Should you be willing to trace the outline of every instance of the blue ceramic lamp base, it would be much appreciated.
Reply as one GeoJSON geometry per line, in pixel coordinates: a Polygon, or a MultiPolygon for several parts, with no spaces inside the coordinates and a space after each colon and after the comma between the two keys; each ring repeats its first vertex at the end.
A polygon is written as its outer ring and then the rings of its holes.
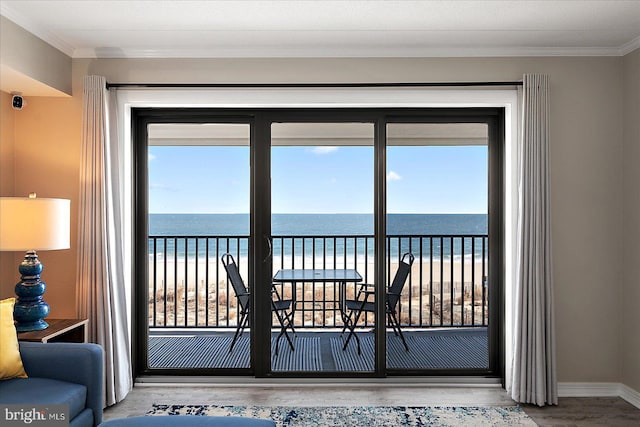
{"type": "Polygon", "coordinates": [[[22,280],[15,285],[15,292],[18,298],[14,308],[14,319],[17,321],[16,328],[18,332],[34,331],[46,329],[49,325],[43,320],[49,313],[49,305],[44,301],[42,296],[46,289],[46,284],[39,279],[44,266],[39,261],[36,251],[31,250],[26,252],[24,260],[20,263],[19,270],[22,280]]]}

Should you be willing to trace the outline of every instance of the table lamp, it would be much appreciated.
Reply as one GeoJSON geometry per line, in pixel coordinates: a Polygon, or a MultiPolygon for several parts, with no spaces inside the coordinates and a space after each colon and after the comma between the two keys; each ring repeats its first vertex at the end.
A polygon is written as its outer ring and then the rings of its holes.
{"type": "Polygon", "coordinates": [[[35,193],[31,193],[28,198],[14,197],[0,197],[0,251],[26,251],[25,257],[19,266],[21,280],[15,285],[15,292],[18,298],[14,308],[14,318],[17,322],[16,327],[18,332],[33,331],[45,329],[49,326],[43,319],[49,314],[49,306],[42,298],[47,286],[40,278],[44,265],[39,261],[36,250],[47,250],[68,249],[70,245],[70,200],[49,198],[37,198],[35,193]]]}

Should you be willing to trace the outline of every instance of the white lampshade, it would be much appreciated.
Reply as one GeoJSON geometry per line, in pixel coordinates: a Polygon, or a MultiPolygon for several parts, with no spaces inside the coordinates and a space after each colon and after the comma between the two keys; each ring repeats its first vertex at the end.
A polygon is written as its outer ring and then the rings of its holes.
{"type": "Polygon", "coordinates": [[[0,197],[0,250],[5,251],[45,250],[66,249],[70,248],[70,200],[65,199],[43,198],[0,197]]]}

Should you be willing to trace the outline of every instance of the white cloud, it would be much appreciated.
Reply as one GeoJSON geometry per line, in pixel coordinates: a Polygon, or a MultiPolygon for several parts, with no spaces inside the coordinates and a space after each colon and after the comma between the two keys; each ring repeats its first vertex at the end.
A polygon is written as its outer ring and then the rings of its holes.
{"type": "Polygon", "coordinates": [[[316,146],[318,147],[314,147],[311,151],[312,153],[320,155],[327,154],[334,152],[338,150],[338,147],[332,146],[316,146]]]}
{"type": "Polygon", "coordinates": [[[387,175],[387,181],[397,181],[402,179],[402,177],[397,173],[393,171],[390,171],[387,175]]]}
{"type": "Polygon", "coordinates": [[[148,155],[148,160],[149,162],[155,160],[156,158],[156,156],[150,153],[148,155]]]}

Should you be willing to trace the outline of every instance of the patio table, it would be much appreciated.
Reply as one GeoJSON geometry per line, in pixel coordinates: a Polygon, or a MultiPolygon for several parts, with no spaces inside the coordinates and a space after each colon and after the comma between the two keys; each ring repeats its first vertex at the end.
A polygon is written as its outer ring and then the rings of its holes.
{"type": "MultiPolygon", "coordinates": [[[[346,296],[346,284],[360,282],[363,280],[361,275],[354,269],[280,269],[272,279],[273,283],[290,283],[294,284],[302,283],[325,282],[331,282],[339,284],[339,305],[341,320],[346,323],[346,315],[344,307],[346,296]]],[[[296,300],[296,291],[292,292],[294,311],[296,300]]]]}

